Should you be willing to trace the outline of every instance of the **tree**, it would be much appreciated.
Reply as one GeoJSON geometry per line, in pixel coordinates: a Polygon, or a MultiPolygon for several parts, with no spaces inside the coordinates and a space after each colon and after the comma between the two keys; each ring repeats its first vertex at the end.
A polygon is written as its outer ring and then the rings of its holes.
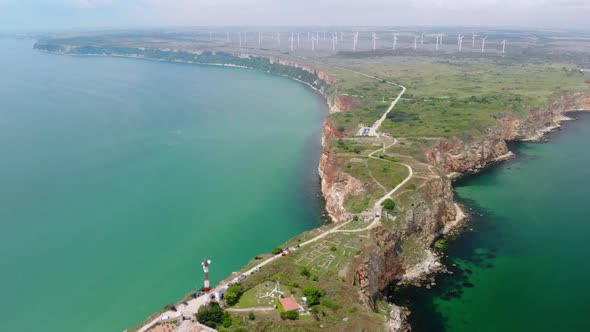
{"type": "Polygon", "coordinates": [[[383,207],[387,210],[391,211],[395,209],[395,203],[392,199],[388,198],[382,204],[383,207]]]}
{"type": "Polygon", "coordinates": [[[224,312],[217,302],[213,301],[208,305],[200,307],[196,315],[197,320],[200,323],[210,327],[214,329],[217,325],[222,323],[224,318],[224,312]]]}
{"type": "Polygon", "coordinates": [[[310,285],[311,286],[307,286],[303,289],[303,293],[306,298],[307,296],[307,304],[311,306],[319,304],[321,298],[324,294],[324,292],[318,288],[314,286],[310,285]]]}
{"type": "Polygon", "coordinates": [[[311,277],[311,272],[308,267],[302,267],[300,273],[303,276],[307,277],[309,279],[310,275],[311,277]]]}
{"type": "Polygon", "coordinates": [[[281,247],[278,247],[272,250],[272,254],[275,255],[279,254],[283,251],[281,247]]]}
{"type": "Polygon", "coordinates": [[[228,288],[224,296],[224,300],[226,305],[228,306],[232,306],[236,304],[239,300],[242,294],[243,294],[243,290],[241,285],[240,283],[236,283],[228,288]]]}
{"type": "Polygon", "coordinates": [[[226,328],[227,328],[231,327],[232,323],[232,319],[229,313],[228,312],[224,312],[222,318],[222,326],[226,328]]]}
{"type": "Polygon", "coordinates": [[[299,314],[298,310],[290,310],[292,311],[283,312],[281,313],[281,317],[282,319],[295,320],[299,319],[299,314]]]}

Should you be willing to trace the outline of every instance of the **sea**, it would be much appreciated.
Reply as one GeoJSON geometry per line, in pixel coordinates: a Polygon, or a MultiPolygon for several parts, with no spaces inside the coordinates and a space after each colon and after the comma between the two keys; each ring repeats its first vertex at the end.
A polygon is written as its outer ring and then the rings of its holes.
{"type": "Polygon", "coordinates": [[[151,314],[203,285],[202,260],[211,259],[210,278],[213,285],[246,265],[257,254],[268,252],[293,236],[325,223],[317,168],[321,152],[321,128],[328,109],[322,97],[308,87],[290,79],[244,69],[213,67],[122,58],[54,55],[33,50],[34,41],[2,39],[0,47],[0,331],[120,331],[140,323],[151,314]]]}
{"type": "Polygon", "coordinates": [[[571,115],[577,120],[564,123],[562,130],[549,135],[545,144],[533,143],[514,143],[510,147],[516,154],[516,158],[496,165],[480,173],[460,180],[455,187],[457,199],[471,216],[462,233],[449,241],[444,262],[454,274],[438,276],[434,289],[412,288],[401,290],[393,302],[408,306],[412,312],[410,319],[414,331],[422,332],[525,331],[589,331],[587,315],[590,306],[590,166],[590,114],[578,112],[571,115]]]}

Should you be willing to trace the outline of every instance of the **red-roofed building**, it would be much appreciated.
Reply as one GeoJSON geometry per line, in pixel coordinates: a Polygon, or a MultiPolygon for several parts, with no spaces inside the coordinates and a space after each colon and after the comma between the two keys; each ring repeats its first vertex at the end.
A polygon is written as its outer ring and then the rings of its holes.
{"type": "Polygon", "coordinates": [[[283,307],[285,312],[295,310],[299,311],[301,314],[304,311],[302,306],[298,304],[295,298],[293,297],[289,297],[291,298],[282,298],[281,297],[280,302],[283,307]]]}

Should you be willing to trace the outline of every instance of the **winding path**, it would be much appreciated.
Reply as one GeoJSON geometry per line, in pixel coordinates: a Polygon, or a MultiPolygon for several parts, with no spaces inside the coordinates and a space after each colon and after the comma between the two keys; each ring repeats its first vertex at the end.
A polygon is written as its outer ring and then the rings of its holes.
{"type": "MultiPolygon", "coordinates": [[[[380,127],[385,119],[401,98],[406,91],[405,87],[399,84],[392,82],[370,75],[339,66],[326,64],[315,60],[304,58],[304,59],[330,66],[383,82],[402,88],[402,90],[383,115],[371,126],[370,131],[371,135],[376,136],[385,136],[377,131],[380,127]]],[[[299,244],[300,247],[306,246],[334,233],[356,233],[368,230],[378,226],[380,222],[380,217],[375,216],[372,222],[364,228],[349,230],[339,230],[344,226],[350,223],[351,221],[344,222],[322,233],[311,239],[299,244]]],[[[178,308],[183,315],[194,315],[202,305],[205,305],[207,301],[206,294],[195,299],[189,300],[184,308],[178,308]]],[[[408,176],[399,184],[375,203],[374,209],[379,209],[381,204],[388,198],[401,188],[412,178],[414,173],[412,167],[406,164],[401,164],[408,168],[409,172],[408,176]]],[[[167,311],[141,327],[138,331],[143,332],[147,331],[153,326],[160,321],[162,316],[175,317],[178,312],[167,311]]],[[[282,257],[283,255],[279,254],[267,259],[246,271],[242,274],[249,275],[266,265],[282,257]]],[[[367,157],[375,159],[382,160],[373,155],[381,151],[385,152],[390,147],[398,143],[397,139],[393,138],[393,143],[378,149],[370,153],[367,157]]],[[[210,291],[214,293],[227,285],[219,284],[210,291]]]]}

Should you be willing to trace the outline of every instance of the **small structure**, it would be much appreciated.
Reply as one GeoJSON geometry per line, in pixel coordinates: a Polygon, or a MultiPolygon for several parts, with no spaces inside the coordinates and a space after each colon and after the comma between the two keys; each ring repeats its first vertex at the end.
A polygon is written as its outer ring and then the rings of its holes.
{"type": "Polygon", "coordinates": [[[211,264],[211,260],[209,260],[205,259],[201,264],[202,264],[202,266],[205,278],[204,279],[204,289],[205,293],[209,293],[210,289],[210,285],[209,276],[208,271],[209,273],[209,265],[211,264]]]}
{"type": "Polygon", "coordinates": [[[280,302],[283,307],[285,312],[296,310],[301,314],[304,313],[304,309],[301,305],[297,303],[297,301],[294,297],[290,297],[288,298],[282,298],[281,297],[280,302]]]}

